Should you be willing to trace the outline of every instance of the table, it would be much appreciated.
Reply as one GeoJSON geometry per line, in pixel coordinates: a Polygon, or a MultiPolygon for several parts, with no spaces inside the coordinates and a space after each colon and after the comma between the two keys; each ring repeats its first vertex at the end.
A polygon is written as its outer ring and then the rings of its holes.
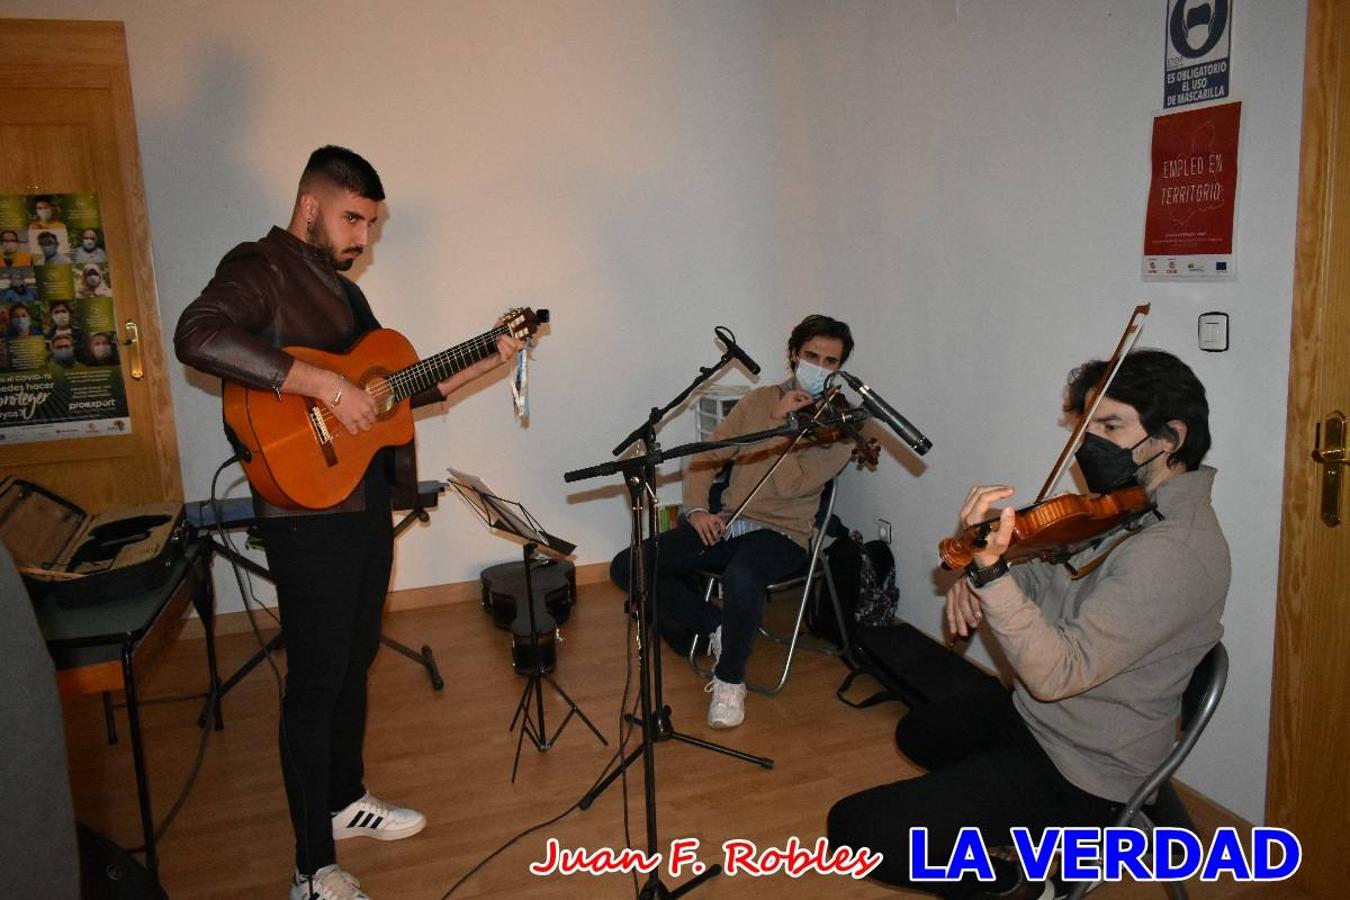
{"type": "Polygon", "coordinates": [[[175,627],[191,603],[203,622],[209,678],[208,697],[214,712],[214,728],[223,729],[214,642],[214,599],[210,575],[211,543],[206,538],[191,536],[185,541],[180,555],[163,581],[152,588],[82,607],[66,607],[50,597],[36,597],[32,606],[57,670],[58,689],[63,699],[90,693],[103,693],[112,740],[111,692],[121,690],[125,694],[147,867],[153,875],[157,872],[156,845],[140,724],[136,680],[136,662],[145,662],[174,637],[175,627]]]}

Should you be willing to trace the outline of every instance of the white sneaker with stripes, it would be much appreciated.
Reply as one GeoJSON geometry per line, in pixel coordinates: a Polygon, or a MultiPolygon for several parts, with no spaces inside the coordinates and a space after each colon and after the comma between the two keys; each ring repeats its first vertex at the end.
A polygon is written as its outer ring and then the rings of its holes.
{"type": "Polygon", "coordinates": [[[335,864],[331,864],[320,869],[311,876],[303,876],[294,871],[288,900],[372,900],[369,896],[360,890],[358,880],[335,864]]]}
{"type": "Polygon", "coordinates": [[[380,800],[367,791],[365,795],[342,810],[332,814],[333,838],[339,840],[354,837],[365,837],[388,841],[397,840],[415,835],[426,826],[426,817],[416,810],[396,807],[380,800]]]}

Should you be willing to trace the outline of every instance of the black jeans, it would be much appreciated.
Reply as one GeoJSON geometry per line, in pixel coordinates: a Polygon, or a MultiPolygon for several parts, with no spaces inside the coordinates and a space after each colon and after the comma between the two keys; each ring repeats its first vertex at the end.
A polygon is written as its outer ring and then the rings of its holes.
{"type": "Polygon", "coordinates": [[[927,865],[946,866],[961,827],[979,827],[987,848],[1011,845],[1010,828],[1023,825],[1038,842],[1043,829],[1052,826],[1108,826],[1120,805],[1080,790],[1063,777],[1029,731],[1004,688],[994,683],[986,688],[951,697],[911,711],[898,723],[897,740],[901,750],[929,773],[907,780],[884,785],[841,799],[829,812],[827,829],[831,845],[865,846],[884,855],[884,861],[870,876],[886,883],[955,898],[1011,886],[1004,881],[1021,867],[996,865],[999,882],[979,882],[972,874],[958,882],[912,882],[909,878],[909,831],[912,826],[928,828],[927,865]]]}
{"type": "Polygon", "coordinates": [[[382,610],[392,567],[393,533],[387,497],[370,489],[366,512],[264,519],[260,525],[269,567],[276,584],[287,660],[286,684],[279,738],[282,768],[296,843],[296,864],[300,873],[309,874],[336,861],[330,815],[364,795],[362,746],[365,726],[367,672],[380,646],[382,610]]]}
{"type": "MultiPolygon", "coordinates": [[[[722,653],[714,673],[719,680],[729,683],[743,683],[747,662],[763,615],[765,586],[792,574],[806,564],[807,552],[796,543],[778,532],[762,529],[707,547],[692,526],[683,521],[675,528],[658,537],[658,562],[655,579],[647,579],[659,607],[658,620],[662,636],[676,649],[686,653],[694,636],[709,634],[722,625],[722,653]],[[722,580],[722,611],[704,601],[704,583],[698,572],[719,572],[722,580]]],[[[629,590],[631,561],[629,549],[617,555],[611,565],[611,579],[623,589],[629,590]]],[[[651,566],[650,542],[644,556],[651,566]]]]}

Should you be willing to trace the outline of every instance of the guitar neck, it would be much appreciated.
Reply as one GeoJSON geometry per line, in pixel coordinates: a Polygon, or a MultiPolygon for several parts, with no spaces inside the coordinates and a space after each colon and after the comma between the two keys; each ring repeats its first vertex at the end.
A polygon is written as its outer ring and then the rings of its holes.
{"type": "Polygon", "coordinates": [[[484,359],[495,355],[497,338],[508,333],[508,328],[504,325],[427,358],[394,373],[387,379],[396,401],[409,397],[429,388],[484,359]]]}

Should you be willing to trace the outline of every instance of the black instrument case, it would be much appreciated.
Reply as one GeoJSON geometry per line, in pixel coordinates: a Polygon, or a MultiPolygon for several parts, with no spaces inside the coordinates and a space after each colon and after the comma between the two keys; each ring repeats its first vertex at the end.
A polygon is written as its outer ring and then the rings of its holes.
{"type": "Polygon", "coordinates": [[[71,501],[36,483],[10,476],[0,480],[0,539],[8,548],[33,597],[50,595],[63,606],[78,606],[99,603],[151,589],[168,577],[188,538],[182,503],[162,502],[119,508],[92,515],[71,501]]]}

